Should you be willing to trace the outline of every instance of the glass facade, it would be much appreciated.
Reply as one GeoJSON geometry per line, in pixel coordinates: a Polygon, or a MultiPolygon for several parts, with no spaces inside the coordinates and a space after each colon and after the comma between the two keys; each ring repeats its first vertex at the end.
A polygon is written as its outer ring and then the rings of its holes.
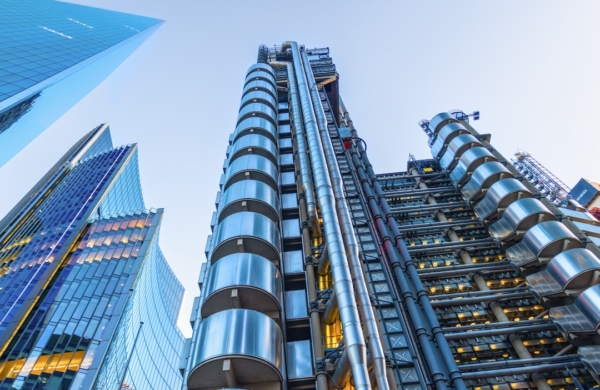
{"type": "Polygon", "coordinates": [[[88,134],[59,162],[20,204],[20,210],[12,210],[0,233],[0,389],[65,389],[122,387],[172,389],[182,385],[178,366],[185,341],[176,324],[184,289],[170,269],[158,245],[158,233],[163,210],[145,210],[140,187],[136,144],[113,148],[108,126],[102,125],[88,134]]]}
{"type": "Polygon", "coordinates": [[[96,86],[126,58],[161,24],[160,20],[54,1],[38,1],[30,0],[20,1],[8,0],[2,2],[0,16],[0,166],[10,159],[96,86]]]}

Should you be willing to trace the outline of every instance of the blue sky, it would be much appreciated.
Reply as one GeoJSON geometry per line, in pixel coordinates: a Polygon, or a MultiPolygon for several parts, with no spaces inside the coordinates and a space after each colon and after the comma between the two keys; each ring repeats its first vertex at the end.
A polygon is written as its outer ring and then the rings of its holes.
{"type": "Polygon", "coordinates": [[[257,46],[295,40],[310,47],[329,47],[340,76],[340,91],[362,138],[368,142],[369,154],[377,172],[404,170],[409,151],[419,158],[430,158],[425,136],[416,123],[448,109],[481,110],[481,120],[473,124],[480,133],[492,133],[492,144],[507,157],[520,148],[528,151],[567,184],[573,186],[581,176],[600,181],[595,159],[600,140],[596,116],[600,102],[600,41],[600,2],[518,1],[488,2],[463,1],[449,2],[279,1],[127,0],[78,0],[74,3],[165,19],[166,23],[122,65],[108,79],[0,170],[0,215],[4,215],[78,138],[101,122],[110,122],[115,145],[138,142],[143,190],[147,206],[166,208],[160,238],[164,253],[187,290],[180,321],[184,333],[189,334],[188,320],[193,299],[198,293],[196,284],[207,236],[229,133],[234,129],[246,69],[256,61],[257,46]]]}

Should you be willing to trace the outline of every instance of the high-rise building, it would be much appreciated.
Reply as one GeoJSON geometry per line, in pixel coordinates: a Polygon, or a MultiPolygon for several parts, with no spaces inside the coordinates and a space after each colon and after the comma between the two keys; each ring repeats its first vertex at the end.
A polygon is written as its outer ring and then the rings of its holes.
{"type": "Polygon", "coordinates": [[[361,139],[338,93],[339,78],[328,49],[309,49],[288,41],[279,47],[259,47],[258,62],[247,69],[237,123],[230,137],[214,213],[199,282],[200,289],[191,318],[193,335],[186,343],[181,369],[185,371],[184,388],[191,390],[227,388],[264,389],[467,389],[581,389],[595,387],[600,371],[600,346],[596,345],[600,323],[600,250],[580,228],[597,224],[569,200],[557,206],[528,181],[490,144],[490,135],[477,133],[463,112],[441,113],[422,123],[434,159],[410,159],[398,172],[375,174],[361,139]]]}
{"type": "Polygon", "coordinates": [[[77,5],[58,1],[6,0],[0,4],[0,166],[2,166],[100,83],[143,42],[159,27],[162,21],[155,19],[77,5]]]}
{"type": "Polygon", "coordinates": [[[109,129],[107,124],[95,128],[76,143],[0,223],[0,389],[173,389],[181,387],[182,377],[178,367],[184,345],[184,338],[176,324],[184,289],[171,270],[158,245],[160,224],[164,210],[146,210],[142,196],[138,169],[136,144],[113,148],[109,129]]]}

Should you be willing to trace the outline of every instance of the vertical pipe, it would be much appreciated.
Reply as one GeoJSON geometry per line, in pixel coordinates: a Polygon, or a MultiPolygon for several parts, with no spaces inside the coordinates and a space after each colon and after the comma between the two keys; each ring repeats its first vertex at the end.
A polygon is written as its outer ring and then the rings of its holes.
{"type": "Polygon", "coordinates": [[[366,349],[358,314],[356,302],[353,293],[351,275],[343,247],[343,241],[338,218],[335,211],[335,199],[327,169],[322,145],[318,135],[314,113],[311,105],[306,78],[302,68],[300,53],[297,43],[292,42],[293,65],[298,85],[298,90],[302,107],[302,112],[307,135],[317,195],[321,211],[330,261],[331,272],[336,286],[336,295],[338,300],[341,320],[352,369],[355,387],[358,390],[370,390],[371,386],[369,381],[366,360],[366,349]]]}
{"type": "Polygon", "coordinates": [[[378,390],[389,390],[386,372],[385,356],[379,334],[363,272],[362,263],[359,257],[359,249],[346,199],[343,188],[343,182],[328,129],[327,122],[314,77],[306,52],[302,52],[303,64],[310,90],[313,106],[317,119],[317,123],[328,169],[336,201],[336,208],[341,227],[348,259],[353,280],[354,289],[359,303],[359,309],[364,325],[369,346],[370,355],[378,390]]]}
{"type": "MultiPolygon", "coordinates": [[[[324,358],[324,351],[322,341],[322,336],[320,315],[318,309],[311,304],[317,300],[317,294],[314,267],[312,262],[305,261],[305,269],[308,293],[310,305],[310,318],[315,367],[317,375],[317,390],[328,390],[327,372],[320,368],[324,358]]],[[[296,153],[295,162],[296,166],[300,166],[300,158],[299,139],[304,145],[304,134],[301,118],[299,121],[300,127],[297,126],[297,119],[300,115],[299,100],[294,73],[292,66],[288,63],[287,70],[288,68],[289,91],[293,109],[292,114],[294,122],[294,128],[296,144],[296,153]],[[297,132],[302,131],[300,135],[297,132]]],[[[297,186],[298,190],[300,218],[302,222],[309,220],[306,202],[306,189],[304,185],[302,175],[297,176],[297,186]]],[[[312,255],[312,248],[308,224],[302,223],[302,237],[303,251],[305,258],[312,255]]],[[[306,148],[304,148],[304,155],[306,155],[306,148]]],[[[312,190],[312,181],[309,186],[312,190]]]]}
{"type": "Polygon", "coordinates": [[[294,137],[295,137],[300,174],[301,178],[302,188],[306,202],[307,212],[311,225],[317,225],[316,208],[315,204],[314,191],[309,166],[304,127],[302,119],[300,106],[293,67],[291,63],[287,63],[287,71],[288,75],[289,89],[292,99],[291,98],[293,117],[292,117],[295,132],[294,137]]]}

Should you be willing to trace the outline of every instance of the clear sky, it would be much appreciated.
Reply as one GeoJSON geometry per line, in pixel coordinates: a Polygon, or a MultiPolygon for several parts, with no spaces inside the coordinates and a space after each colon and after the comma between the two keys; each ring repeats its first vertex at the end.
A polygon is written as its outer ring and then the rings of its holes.
{"type": "Polygon", "coordinates": [[[416,123],[448,109],[481,110],[481,120],[473,124],[479,132],[492,134],[492,144],[508,158],[518,149],[525,149],[571,187],[582,177],[600,180],[596,159],[600,141],[596,116],[600,105],[600,23],[600,2],[528,1],[477,2],[317,1],[73,0],[81,4],[164,19],[166,23],[122,65],[108,79],[0,170],[0,215],[4,215],[77,139],[100,123],[109,121],[115,145],[138,142],[142,184],[147,207],[165,207],[161,236],[161,248],[187,291],[179,322],[185,334],[191,333],[188,321],[194,296],[198,295],[197,280],[207,238],[229,133],[234,130],[246,69],[255,62],[258,44],[276,45],[291,39],[311,47],[329,47],[340,77],[340,92],[360,134],[368,143],[369,154],[377,172],[405,170],[408,152],[419,158],[430,158],[425,136],[416,123]]]}

